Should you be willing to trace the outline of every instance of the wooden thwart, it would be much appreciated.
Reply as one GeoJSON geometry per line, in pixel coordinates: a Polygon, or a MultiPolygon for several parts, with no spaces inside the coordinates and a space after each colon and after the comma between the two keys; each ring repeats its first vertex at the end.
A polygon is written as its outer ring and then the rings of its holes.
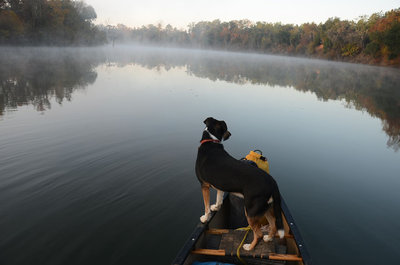
{"type": "MultiPolygon", "coordinates": [[[[208,234],[212,234],[216,235],[225,234],[229,233],[229,229],[208,229],[210,230],[206,230],[207,235],[208,234]]],[[[286,233],[284,236],[286,238],[293,238],[295,237],[291,234],[286,233]]],[[[276,238],[279,238],[279,235],[275,235],[276,238]]]]}
{"type": "MultiPolygon", "coordinates": [[[[267,257],[268,259],[273,260],[292,261],[302,261],[302,258],[296,255],[270,253],[267,257]]],[[[192,251],[192,254],[204,255],[219,256],[225,256],[225,250],[221,249],[216,250],[214,249],[197,249],[192,251]]]]}
{"type": "MultiPolygon", "coordinates": [[[[291,234],[289,234],[285,233],[284,238],[293,238],[295,237],[291,234]]],[[[277,238],[279,238],[279,235],[277,234],[274,236],[277,238]]]]}
{"type": "Polygon", "coordinates": [[[273,260],[277,260],[292,261],[302,261],[302,258],[296,255],[284,254],[278,254],[272,253],[270,254],[269,255],[269,259],[273,260]]]}
{"type": "Polygon", "coordinates": [[[191,252],[193,254],[205,255],[220,256],[225,256],[225,250],[217,249],[219,250],[211,249],[196,249],[191,252]]]}
{"type": "Polygon", "coordinates": [[[205,232],[208,234],[216,234],[216,235],[229,233],[229,229],[210,229],[205,232]]]}

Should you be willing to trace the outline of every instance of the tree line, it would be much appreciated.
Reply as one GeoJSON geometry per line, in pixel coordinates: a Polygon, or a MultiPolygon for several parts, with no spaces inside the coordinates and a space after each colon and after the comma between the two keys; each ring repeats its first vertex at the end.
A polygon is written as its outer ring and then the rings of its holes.
{"type": "Polygon", "coordinates": [[[92,22],[98,16],[92,6],[86,4],[82,1],[62,0],[0,0],[0,44],[7,45],[56,45],[60,46],[77,45],[88,45],[101,44],[106,42],[106,34],[98,29],[92,22]]]}
{"type": "Polygon", "coordinates": [[[257,22],[246,20],[235,20],[223,23],[219,20],[191,23],[186,30],[167,25],[165,27],[160,24],[131,28],[119,23],[117,26],[107,25],[94,26],[93,21],[97,16],[93,7],[79,0],[0,0],[0,44],[7,45],[55,45],[59,46],[78,45],[94,45],[98,44],[131,42],[164,46],[178,46],[198,48],[269,53],[303,56],[355,62],[388,65],[400,65],[400,8],[383,13],[375,13],[370,16],[364,16],[355,21],[331,18],[321,24],[307,23],[299,25],[277,23],[257,22]]]}
{"type": "Polygon", "coordinates": [[[277,23],[255,22],[247,20],[238,20],[223,22],[219,20],[191,23],[186,30],[181,30],[168,25],[164,27],[160,24],[131,28],[121,24],[114,26],[101,26],[107,34],[108,39],[112,42],[125,42],[130,41],[145,44],[163,45],[172,46],[177,45],[187,47],[220,49],[225,50],[261,52],[314,57],[337,60],[389,65],[400,65],[400,9],[395,9],[384,13],[375,13],[370,16],[362,16],[356,21],[342,20],[338,18],[331,18],[321,24],[309,23],[298,25],[277,23]]]}

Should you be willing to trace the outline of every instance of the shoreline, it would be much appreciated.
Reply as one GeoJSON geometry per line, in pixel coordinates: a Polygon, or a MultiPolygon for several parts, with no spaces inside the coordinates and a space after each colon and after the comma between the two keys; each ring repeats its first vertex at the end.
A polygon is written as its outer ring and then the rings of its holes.
{"type": "Polygon", "coordinates": [[[301,54],[293,54],[274,52],[252,50],[234,49],[210,48],[170,45],[157,45],[151,44],[129,43],[119,43],[114,46],[111,44],[106,44],[87,46],[73,45],[66,46],[44,45],[35,45],[31,46],[21,45],[0,45],[0,49],[76,49],[101,49],[108,48],[112,50],[115,50],[123,48],[144,48],[167,49],[177,49],[197,51],[219,52],[226,53],[231,53],[249,55],[285,56],[284,57],[301,59],[320,60],[328,62],[346,63],[369,66],[385,67],[389,68],[398,69],[400,68],[400,58],[391,61],[383,60],[379,61],[370,57],[362,56],[357,56],[351,59],[339,58],[329,58],[320,54],[308,56],[301,54]]]}

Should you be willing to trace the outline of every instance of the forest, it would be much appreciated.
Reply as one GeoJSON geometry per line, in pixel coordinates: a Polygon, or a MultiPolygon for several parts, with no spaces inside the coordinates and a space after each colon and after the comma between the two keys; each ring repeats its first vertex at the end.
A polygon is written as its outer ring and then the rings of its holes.
{"type": "Polygon", "coordinates": [[[97,16],[93,7],[81,1],[61,0],[0,0],[0,45],[35,45],[58,46],[83,45],[96,45],[106,43],[106,37],[105,32],[100,31],[92,22],[97,16]]]}
{"type": "Polygon", "coordinates": [[[131,28],[122,24],[114,25],[94,25],[93,21],[98,17],[93,7],[81,1],[65,0],[0,0],[0,45],[27,45],[68,46],[75,45],[84,46],[121,43],[131,43],[160,46],[175,46],[191,48],[211,49],[288,55],[319,58],[342,61],[383,65],[400,66],[400,8],[385,12],[375,13],[369,16],[363,16],[356,20],[342,20],[338,18],[331,18],[323,23],[318,24],[310,22],[299,25],[278,23],[254,22],[247,20],[238,20],[223,22],[219,20],[198,22],[189,24],[187,29],[179,29],[168,24],[164,26],[160,23],[156,25],[151,24],[146,26],[131,28]]]}
{"type": "Polygon", "coordinates": [[[383,13],[375,13],[370,16],[362,16],[356,21],[342,20],[338,18],[331,18],[321,24],[309,23],[298,25],[277,23],[257,22],[246,20],[239,20],[224,22],[217,20],[192,23],[188,26],[188,30],[180,30],[169,25],[164,27],[160,24],[131,28],[121,24],[113,27],[108,26],[106,31],[109,40],[113,42],[127,42],[132,41],[137,43],[170,46],[178,45],[188,47],[211,49],[279,54],[321,58],[333,60],[385,65],[400,66],[400,8],[383,13]]]}

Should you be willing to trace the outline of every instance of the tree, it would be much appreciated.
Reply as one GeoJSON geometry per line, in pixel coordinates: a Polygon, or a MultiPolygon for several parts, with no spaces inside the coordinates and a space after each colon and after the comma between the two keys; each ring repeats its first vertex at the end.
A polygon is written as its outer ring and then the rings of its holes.
{"type": "Polygon", "coordinates": [[[94,26],[92,22],[97,16],[94,8],[81,1],[63,0],[0,0],[1,23],[0,28],[0,42],[7,43],[59,45],[67,45],[104,43],[105,40],[104,33],[100,33],[98,29],[94,26]]]}
{"type": "Polygon", "coordinates": [[[22,35],[24,31],[24,27],[22,22],[19,18],[15,13],[14,11],[10,10],[0,10],[0,41],[3,42],[7,41],[14,42],[18,40],[22,35]]]}

